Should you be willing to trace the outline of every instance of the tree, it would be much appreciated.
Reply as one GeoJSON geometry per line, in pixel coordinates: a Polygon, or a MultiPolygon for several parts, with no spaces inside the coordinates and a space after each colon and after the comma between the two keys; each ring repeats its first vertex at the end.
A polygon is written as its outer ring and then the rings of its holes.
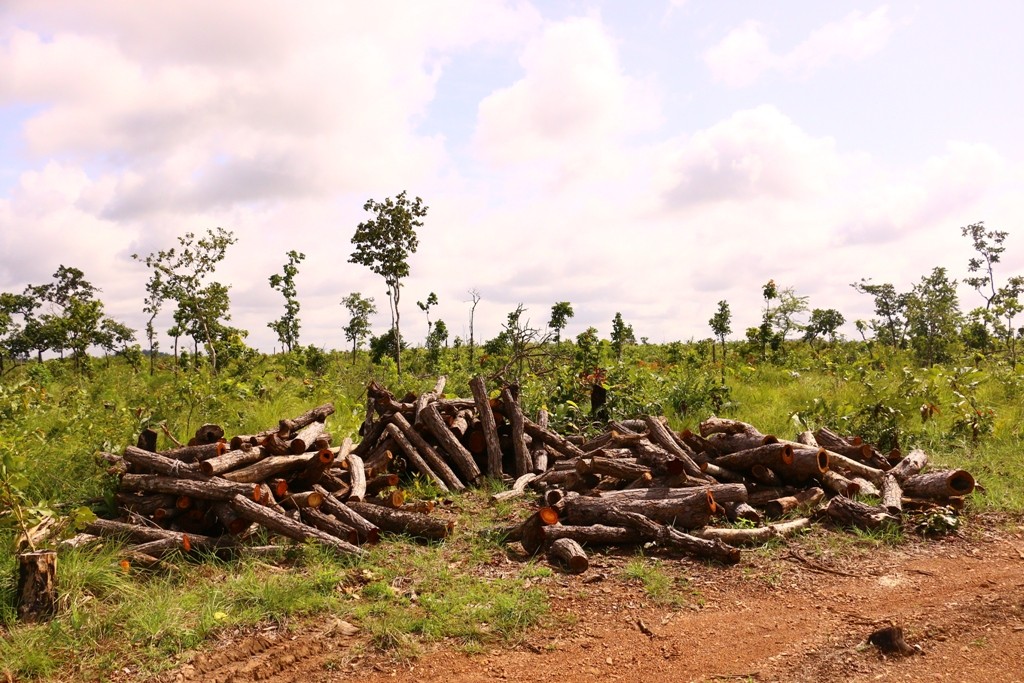
{"type": "Polygon", "coordinates": [[[576,359],[581,371],[581,375],[593,374],[597,371],[597,367],[600,360],[600,341],[598,335],[598,330],[592,326],[576,336],[576,359]]]}
{"type": "Polygon", "coordinates": [[[708,322],[714,334],[718,339],[722,347],[722,383],[725,384],[726,337],[732,332],[731,325],[731,313],[728,301],[722,300],[718,302],[718,310],[708,322]]]}
{"type": "Polygon", "coordinates": [[[1016,341],[1021,332],[1014,327],[1013,321],[1024,309],[1020,301],[1020,296],[1024,290],[1024,277],[1016,276],[1009,279],[1006,285],[1000,287],[992,303],[992,313],[994,321],[995,334],[1005,343],[1011,362],[1011,367],[1016,368],[1016,341]]]}
{"type": "Polygon", "coordinates": [[[556,345],[560,345],[560,332],[567,326],[568,320],[574,316],[574,311],[570,302],[566,301],[562,301],[553,305],[551,311],[551,315],[548,326],[555,331],[555,339],[556,345]]]}
{"type": "Polygon", "coordinates": [[[840,312],[834,309],[814,309],[805,328],[805,340],[813,345],[813,341],[820,336],[828,336],[831,342],[835,342],[837,330],[845,323],[845,318],[840,312]]]}
{"type": "Polygon", "coordinates": [[[997,296],[997,290],[994,278],[994,271],[993,266],[1000,261],[1000,255],[1005,249],[1003,243],[1008,235],[1006,231],[985,231],[983,222],[979,222],[961,228],[962,236],[970,236],[974,248],[980,258],[970,258],[968,265],[969,272],[975,274],[962,281],[977,290],[985,301],[986,312],[990,310],[997,296]]]}
{"type": "Polygon", "coordinates": [[[283,274],[274,274],[269,277],[270,288],[280,291],[285,298],[285,312],[280,319],[268,323],[268,327],[275,331],[284,349],[289,353],[299,344],[299,335],[300,323],[298,317],[300,305],[296,297],[295,277],[298,271],[298,263],[305,259],[305,254],[292,250],[287,253],[288,261],[283,268],[283,274]]]}
{"type": "Polygon", "coordinates": [[[474,359],[475,340],[474,335],[474,325],[475,309],[482,298],[480,292],[475,288],[468,291],[471,297],[471,304],[469,331],[469,342],[468,346],[469,364],[472,366],[474,359]]]}
{"type": "Polygon", "coordinates": [[[449,332],[444,321],[439,319],[435,322],[426,339],[426,347],[428,351],[428,358],[432,368],[436,370],[440,359],[441,351],[442,347],[447,348],[449,332]]]}
{"type": "Polygon", "coordinates": [[[218,282],[213,282],[191,295],[186,303],[180,302],[175,314],[175,330],[178,334],[190,337],[193,341],[194,360],[198,360],[200,342],[204,344],[209,352],[211,363],[215,363],[217,358],[232,349],[238,339],[246,337],[248,332],[226,325],[231,319],[228,287],[218,282]]]}
{"type": "Polygon", "coordinates": [[[616,359],[621,360],[625,346],[636,342],[632,326],[624,323],[621,313],[616,312],[612,324],[611,339],[612,345],[616,353],[616,359]]]}
{"type": "Polygon", "coordinates": [[[138,345],[134,345],[135,339],[135,330],[107,316],[101,321],[97,344],[108,354],[115,353],[127,356],[130,349],[134,346],[135,352],[139,354],[138,345]]]}
{"type": "MultiPolygon", "coordinates": [[[[143,263],[154,272],[147,287],[148,293],[146,310],[154,318],[161,302],[174,299],[178,304],[175,314],[176,324],[167,332],[175,338],[175,358],[177,362],[177,340],[185,326],[194,324],[200,331],[210,355],[212,371],[217,372],[217,357],[214,341],[214,322],[209,316],[217,311],[201,305],[205,280],[215,272],[216,265],[224,259],[228,247],[237,241],[232,232],[219,227],[207,231],[206,236],[197,240],[193,232],[186,233],[178,238],[179,247],[155,252],[143,258],[133,253],[132,258],[143,263]]],[[[208,300],[211,292],[207,291],[205,295],[208,300]]]]}
{"type": "Polygon", "coordinates": [[[863,279],[858,283],[850,284],[856,291],[873,296],[875,304],[875,313],[880,319],[872,319],[869,324],[875,333],[875,338],[883,344],[897,348],[905,348],[908,322],[907,317],[908,302],[910,295],[906,293],[899,293],[891,283],[878,284],[871,284],[869,279],[863,279]]]}
{"type": "Polygon", "coordinates": [[[378,313],[373,298],[364,298],[359,292],[352,292],[341,301],[348,311],[350,319],[348,324],[343,327],[346,340],[352,342],[352,364],[355,364],[358,347],[370,334],[370,325],[369,320],[370,316],[378,313]]]}
{"type": "Polygon", "coordinates": [[[427,337],[429,337],[431,331],[430,308],[438,304],[438,300],[437,296],[434,292],[430,292],[425,302],[421,302],[417,301],[417,306],[425,313],[427,322],[427,337]]]}
{"type": "Polygon", "coordinates": [[[913,347],[918,359],[929,366],[953,359],[952,351],[957,338],[962,318],[959,308],[956,281],[948,277],[945,268],[935,267],[930,275],[922,277],[919,283],[914,286],[907,300],[907,321],[913,347]]]}
{"type": "Polygon", "coordinates": [[[355,248],[349,261],[367,267],[385,279],[394,336],[397,341],[393,346],[398,374],[401,375],[401,342],[399,305],[402,279],[409,275],[408,257],[417,250],[418,244],[416,229],[423,226],[422,220],[428,209],[418,196],[410,203],[404,190],[393,200],[388,197],[383,203],[370,199],[364,205],[364,210],[374,214],[373,218],[359,224],[351,240],[355,248]]]}

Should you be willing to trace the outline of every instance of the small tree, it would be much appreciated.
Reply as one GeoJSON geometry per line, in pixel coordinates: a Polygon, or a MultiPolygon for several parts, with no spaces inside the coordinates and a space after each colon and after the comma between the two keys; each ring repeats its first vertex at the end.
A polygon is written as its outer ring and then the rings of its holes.
{"type": "Polygon", "coordinates": [[[440,359],[442,347],[447,349],[449,332],[445,323],[443,320],[437,320],[433,325],[426,339],[426,346],[428,353],[428,358],[432,369],[436,370],[440,359]]]}
{"type": "Polygon", "coordinates": [[[828,336],[831,342],[835,342],[837,330],[845,323],[845,318],[840,312],[834,309],[814,309],[805,328],[805,340],[809,343],[813,345],[814,340],[821,336],[828,336]]]}
{"type": "Polygon", "coordinates": [[[471,304],[469,327],[469,334],[468,353],[470,366],[472,366],[474,359],[475,342],[474,331],[474,324],[475,310],[481,299],[481,293],[475,288],[468,291],[471,297],[471,304]]]}
{"type": "Polygon", "coordinates": [[[548,326],[555,331],[555,339],[556,345],[560,345],[560,332],[566,327],[568,322],[574,315],[574,311],[570,302],[566,301],[562,301],[553,305],[551,311],[551,315],[548,326]]]}
{"type": "Polygon", "coordinates": [[[431,330],[430,311],[430,307],[438,305],[438,300],[437,296],[434,292],[430,292],[425,302],[421,302],[417,301],[417,305],[425,314],[427,322],[427,338],[429,338],[431,330]]]}
{"type": "Polygon", "coordinates": [[[401,290],[401,282],[409,273],[408,257],[417,250],[418,244],[416,229],[423,226],[422,220],[428,209],[419,197],[409,202],[404,191],[393,200],[388,197],[383,203],[370,199],[364,205],[364,210],[374,214],[373,218],[359,224],[351,240],[355,248],[348,261],[366,266],[385,279],[392,322],[392,329],[396,342],[392,344],[395,355],[397,371],[401,374],[401,342],[399,305],[401,290]]]}
{"type": "Polygon", "coordinates": [[[905,348],[908,322],[907,317],[908,302],[910,295],[906,293],[898,293],[894,286],[889,283],[877,285],[871,284],[869,279],[863,279],[858,283],[850,284],[856,291],[873,296],[875,305],[875,313],[881,319],[872,319],[869,324],[875,333],[875,338],[883,344],[897,348],[905,348]]]}
{"type": "Polygon", "coordinates": [[[295,277],[298,271],[298,263],[305,259],[305,254],[292,250],[287,253],[288,261],[283,268],[283,274],[274,274],[269,277],[270,288],[280,291],[285,298],[285,312],[281,318],[268,323],[268,327],[275,331],[284,349],[289,353],[299,344],[299,335],[300,323],[298,317],[300,305],[296,297],[295,277]]]}
{"type": "Polygon", "coordinates": [[[725,384],[726,339],[726,337],[732,332],[731,325],[731,313],[728,301],[722,300],[718,302],[718,310],[708,322],[714,334],[720,342],[722,350],[722,384],[725,384]]]}
{"type": "Polygon", "coordinates": [[[919,283],[913,287],[911,294],[907,300],[907,319],[914,350],[920,361],[929,366],[952,359],[953,346],[957,338],[962,317],[959,309],[956,282],[947,276],[945,268],[935,267],[930,275],[922,277],[919,283]]]}
{"type": "Polygon", "coordinates": [[[352,342],[352,364],[355,364],[358,347],[370,334],[370,325],[369,320],[370,316],[378,313],[373,298],[364,298],[359,292],[352,292],[341,301],[348,311],[350,319],[348,324],[343,327],[346,340],[352,342]]]}
{"type": "Polygon", "coordinates": [[[616,358],[621,361],[624,348],[627,345],[635,344],[636,342],[632,326],[624,323],[621,313],[617,312],[613,318],[611,336],[612,345],[616,353],[616,358]]]}

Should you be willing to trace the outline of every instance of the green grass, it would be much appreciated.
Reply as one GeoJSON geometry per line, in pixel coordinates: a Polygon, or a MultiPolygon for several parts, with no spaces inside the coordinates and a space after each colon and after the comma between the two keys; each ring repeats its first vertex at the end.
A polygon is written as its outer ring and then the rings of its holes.
{"type": "Polygon", "coordinates": [[[679,608],[687,605],[693,600],[700,602],[699,593],[691,588],[685,578],[673,576],[670,572],[665,569],[661,560],[648,558],[641,555],[630,559],[622,570],[622,575],[625,580],[639,584],[643,589],[645,594],[656,603],[679,608]]]}

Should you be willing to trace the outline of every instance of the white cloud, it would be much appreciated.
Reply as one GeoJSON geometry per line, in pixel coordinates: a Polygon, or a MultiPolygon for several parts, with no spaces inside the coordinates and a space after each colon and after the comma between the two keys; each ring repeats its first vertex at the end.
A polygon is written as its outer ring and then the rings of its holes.
{"type": "Polygon", "coordinates": [[[864,60],[882,51],[886,45],[894,30],[886,5],[866,14],[856,10],[838,21],[830,22],[816,29],[804,40],[785,53],[774,51],[769,44],[768,28],[757,21],[748,21],[731,31],[717,44],[705,51],[703,58],[714,80],[730,87],[742,87],[754,83],[765,73],[776,71],[790,77],[805,78],[836,63],[864,60]]]}

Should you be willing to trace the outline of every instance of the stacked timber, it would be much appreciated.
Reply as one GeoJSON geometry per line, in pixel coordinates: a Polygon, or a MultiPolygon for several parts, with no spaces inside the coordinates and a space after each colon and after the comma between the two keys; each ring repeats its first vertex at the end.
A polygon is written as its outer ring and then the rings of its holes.
{"type": "Polygon", "coordinates": [[[400,476],[387,470],[390,458],[379,458],[376,465],[364,463],[350,437],[335,447],[325,424],[335,407],[327,403],[264,432],[225,439],[223,428],[205,424],[186,445],[156,451],[156,433],[146,429],[135,446],[128,446],[121,455],[102,454],[120,477],[116,498],[121,520],[98,520],[86,526],[85,533],[100,537],[121,537],[129,542],[125,552],[133,562],[154,566],[170,551],[248,551],[265,548],[252,542],[264,532],[302,542],[315,542],[345,555],[360,555],[360,544],[378,542],[382,530],[430,539],[445,538],[452,530],[453,522],[404,508],[404,494],[398,487],[400,476]]]}

